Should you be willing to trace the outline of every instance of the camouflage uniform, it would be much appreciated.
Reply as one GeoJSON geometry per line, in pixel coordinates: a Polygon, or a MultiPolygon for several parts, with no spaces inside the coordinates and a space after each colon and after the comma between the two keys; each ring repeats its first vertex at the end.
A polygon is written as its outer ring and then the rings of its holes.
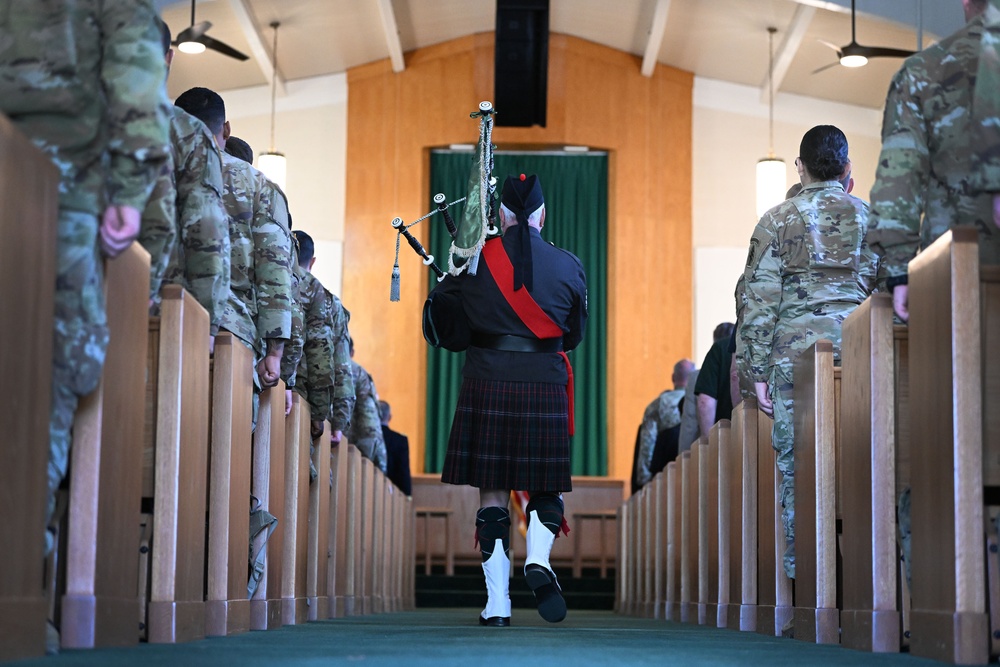
{"type": "Polygon", "coordinates": [[[50,416],[50,456],[48,476],[50,515],[54,506],[54,494],[67,470],[72,422],[79,397],[96,389],[104,363],[108,337],[103,287],[102,260],[97,241],[101,213],[110,205],[130,206],[142,212],[167,157],[169,103],[165,93],[165,66],[156,15],[148,0],[79,0],[69,3],[52,0],[7,0],[0,4],[0,110],[51,159],[60,173],[53,348],[52,402],[50,416]]]}
{"type": "Polygon", "coordinates": [[[161,286],[165,284],[180,284],[208,311],[212,327],[212,335],[216,333],[229,292],[230,262],[230,245],[227,216],[222,201],[223,192],[221,159],[214,139],[201,121],[173,105],[170,123],[171,158],[167,167],[160,174],[152,196],[144,211],[139,241],[151,255],[151,276],[150,285],[151,315],[159,315],[161,286]]]}
{"type": "Polygon", "coordinates": [[[300,285],[299,298],[299,305],[304,315],[304,344],[298,372],[300,378],[304,378],[300,392],[309,401],[312,421],[326,421],[331,413],[334,384],[334,346],[331,311],[331,296],[313,275],[300,267],[299,272],[300,285]]]}
{"type": "Polygon", "coordinates": [[[980,235],[980,257],[984,264],[1000,264],[1000,234],[992,221],[992,198],[987,194],[973,194],[971,160],[975,141],[970,111],[983,31],[983,20],[982,15],[972,20],[961,30],[906,60],[890,85],[885,110],[882,133],[883,143],[874,185],[871,192],[872,212],[869,241],[874,249],[883,255],[886,274],[891,278],[906,275],[908,261],[947,230],[959,224],[976,226],[980,235]]]}
{"type": "Polygon", "coordinates": [[[331,331],[334,346],[333,355],[334,384],[332,393],[330,419],[333,430],[338,430],[347,433],[350,427],[356,403],[356,390],[349,348],[349,335],[348,326],[350,315],[337,296],[328,293],[330,301],[331,331]]]}
{"type": "Polygon", "coordinates": [[[835,355],[839,357],[842,321],[867,297],[874,287],[877,259],[866,243],[868,205],[847,193],[838,181],[822,181],[805,186],[800,194],[767,211],[758,224],[751,240],[745,275],[746,307],[738,335],[742,341],[746,362],[755,383],[767,381],[774,408],[773,445],[777,453],[777,465],[782,475],[780,495],[786,544],[785,569],[789,577],[794,578],[794,544],[793,365],[795,358],[820,338],[833,342],[835,355]]]}
{"type": "Polygon", "coordinates": [[[657,436],[661,431],[678,426],[681,422],[680,404],[684,397],[685,389],[676,389],[663,392],[646,407],[639,433],[639,450],[637,455],[635,479],[637,486],[641,487],[650,482],[652,478],[651,468],[657,436]]]}
{"type": "Polygon", "coordinates": [[[984,15],[984,28],[972,105],[974,129],[973,145],[979,150],[973,155],[973,171],[979,179],[975,186],[981,191],[1000,194],[1000,0],[992,0],[984,15]]]}
{"type": "Polygon", "coordinates": [[[257,170],[242,160],[222,152],[224,192],[223,201],[228,215],[231,250],[230,291],[220,324],[250,347],[258,360],[265,355],[265,339],[288,340],[291,336],[291,236],[288,228],[287,205],[276,186],[270,185],[257,170]]]}
{"type": "Polygon", "coordinates": [[[281,377],[288,389],[297,390],[301,395],[306,396],[306,375],[300,375],[298,371],[302,360],[305,335],[304,311],[301,304],[301,278],[294,238],[293,235],[292,240],[293,247],[291,254],[291,293],[293,300],[291,304],[291,336],[284,346],[281,364],[281,377]]]}
{"type": "Polygon", "coordinates": [[[356,394],[356,401],[349,431],[346,435],[349,442],[357,446],[363,455],[373,461],[384,473],[387,468],[387,454],[378,411],[378,396],[371,376],[365,369],[355,362],[351,361],[352,373],[356,394]]]}

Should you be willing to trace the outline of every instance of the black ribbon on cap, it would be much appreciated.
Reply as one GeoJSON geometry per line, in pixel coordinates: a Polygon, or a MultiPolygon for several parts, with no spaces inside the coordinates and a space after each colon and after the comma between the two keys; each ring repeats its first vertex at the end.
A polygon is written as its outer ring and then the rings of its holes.
{"type": "Polygon", "coordinates": [[[531,214],[544,204],[544,200],[540,183],[536,175],[526,176],[522,174],[518,177],[507,176],[502,190],[501,201],[516,217],[518,221],[515,232],[520,249],[520,257],[514,264],[514,291],[524,287],[531,291],[533,284],[533,266],[531,250],[531,237],[528,219],[531,214]]]}

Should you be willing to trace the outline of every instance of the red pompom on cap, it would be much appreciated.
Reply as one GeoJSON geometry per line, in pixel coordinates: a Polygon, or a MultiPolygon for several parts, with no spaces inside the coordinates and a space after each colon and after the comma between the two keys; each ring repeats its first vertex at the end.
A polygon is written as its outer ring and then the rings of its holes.
{"type": "Polygon", "coordinates": [[[526,175],[522,173],[519,178],[522,182],[526,180],[526,175]]]}

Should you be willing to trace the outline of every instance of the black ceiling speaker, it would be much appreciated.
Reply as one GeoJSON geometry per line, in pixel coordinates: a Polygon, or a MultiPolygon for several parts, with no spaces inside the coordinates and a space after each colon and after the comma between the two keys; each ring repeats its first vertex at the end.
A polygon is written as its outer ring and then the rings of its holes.
{"type": "Polygon", "coordinates": [[[495,62],[494,107],[497,111],[494,122],[498,126],[527,127],[535,125],[544,127],[546,123],[549,16],[549,0],[497,0],[495,51],[495,62]]]}

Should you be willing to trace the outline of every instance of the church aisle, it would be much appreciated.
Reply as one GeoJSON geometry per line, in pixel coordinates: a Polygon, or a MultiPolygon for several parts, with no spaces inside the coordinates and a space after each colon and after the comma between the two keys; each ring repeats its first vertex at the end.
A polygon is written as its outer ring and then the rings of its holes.
{"type": "Polygon", "coordinates": [[[748,633],[626,617],[603,611],[571,611],[565,622],[555,625],[546,624],[533,610],[514,609],[511,628],[482,628],[474,623],[478,609],[421,609],[411,612],[350,617],[173,646],[143,645],[132,648],[65,652],[58,656],[11,664],[56,667],[82,665],[158,667],[162,666],[237,665],[241,667],[359,663],[367,665],[424,665],[436,667],[473,664],[560,665],[727,665],[780,667],[810,665],[876,665],[917,667],[939,663],[906,655],[872,655],[833,646],[820,646],[748,633]]]}

